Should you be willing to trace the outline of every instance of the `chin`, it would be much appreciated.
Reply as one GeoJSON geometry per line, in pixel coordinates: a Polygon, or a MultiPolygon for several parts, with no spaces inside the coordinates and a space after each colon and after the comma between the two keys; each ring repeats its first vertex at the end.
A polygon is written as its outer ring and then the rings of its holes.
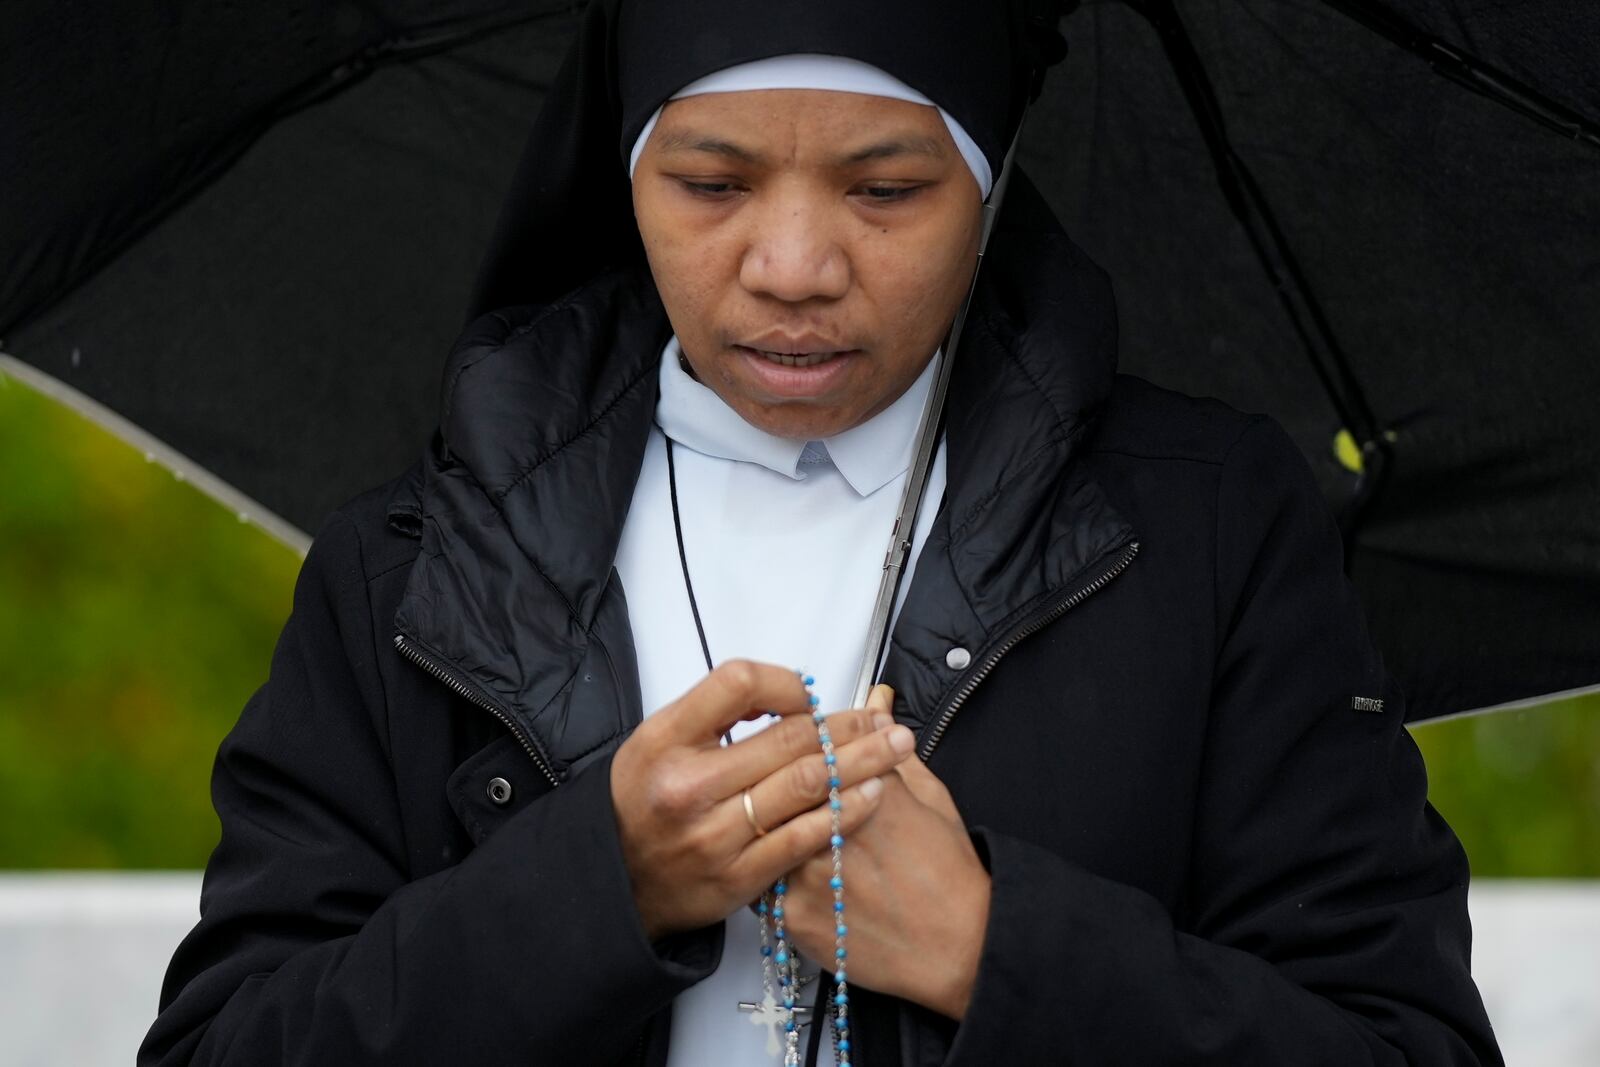
{"type": "Polygon", "coordinates": [[[796,440],[815,440],[830,437],[850,427],[849,414],[839,409],[817,408],[794,410],[798,405],[787,404],[771,406],[755,405],[739,412],[745,421],[770,434],[796,440]]]}

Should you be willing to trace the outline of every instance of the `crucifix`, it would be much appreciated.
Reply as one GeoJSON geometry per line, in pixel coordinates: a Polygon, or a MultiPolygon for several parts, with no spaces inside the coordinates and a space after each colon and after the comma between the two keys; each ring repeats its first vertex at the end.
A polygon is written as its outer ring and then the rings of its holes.
{"type": "MultiPolygon", "coordinates": [[[[767,1027],[768,1034],[766,1051],[769,1056],[777,1057],[782,1051],[783,1045],[778,1032],[782,1021],[782,1012],[772,992],[768,990],[760,1002],[740,1001],[737,1006],[739,1011],[748,1014],[752,1025],[767,1027]]],[[[802,1028],[809,1023],[812,1009],[798,1003],[807,985],[819,976],[814,974],[801,977],[795,993],[796,1003],[794,1011],[797,1028],[802,1028]]]]}

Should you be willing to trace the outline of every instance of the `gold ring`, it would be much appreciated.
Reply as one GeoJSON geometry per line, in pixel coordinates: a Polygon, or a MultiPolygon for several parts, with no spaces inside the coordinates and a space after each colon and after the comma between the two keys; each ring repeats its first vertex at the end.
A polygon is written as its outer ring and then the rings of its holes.
{"type": "Polygon", "coordinates": [[[757,837],[766,835],[767,831],[762,828],[757,818],[750,789],[746,787],[742,794],[743,808],[748,822],[757,837]]]}

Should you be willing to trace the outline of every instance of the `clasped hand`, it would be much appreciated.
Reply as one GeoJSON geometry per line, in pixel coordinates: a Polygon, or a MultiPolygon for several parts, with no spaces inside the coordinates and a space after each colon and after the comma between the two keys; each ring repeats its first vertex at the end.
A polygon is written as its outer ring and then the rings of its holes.
{"type": "MultiPolygon", "coordinates": [[[[790,935],[805,956],[831,958],[833,943],[828,777],[805,688],[791,670],[742,661],[721,664],[684,697],[647,718],[621,747],[611,763],[611,791],[635,903],[650,938],[717,923],[752,903],[781,876],[788,875],[787,921],[790,935]],[[731,724],[772,712],[783,720],[731,747],[718,743],[731,724]],[[743,798],[746,788],[765,833],[758,834],[748,821],[743,798]]],[[[988,910],[989,880],[947,790],[912,754],[912,732],[891,720],[889,687],[878,686],[867,707],[829,715],[841,787],[851,984],[903,997],[959,1019],[970,996],[988,910]]]]}

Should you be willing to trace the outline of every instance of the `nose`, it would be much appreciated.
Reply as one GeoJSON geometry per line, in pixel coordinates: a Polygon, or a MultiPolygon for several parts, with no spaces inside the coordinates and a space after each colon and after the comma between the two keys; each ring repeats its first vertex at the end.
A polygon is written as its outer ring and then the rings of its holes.
{"type": "Polygon", "coordinates": [[[751,232],[741,264],[740,283],[747,291],[794,304],[814,299],[835,300],[844,297],[851,283],[850,259],[832,229],[827,213],[802,194],[773,196],[763,210],[750,214],[751,232]]]}

